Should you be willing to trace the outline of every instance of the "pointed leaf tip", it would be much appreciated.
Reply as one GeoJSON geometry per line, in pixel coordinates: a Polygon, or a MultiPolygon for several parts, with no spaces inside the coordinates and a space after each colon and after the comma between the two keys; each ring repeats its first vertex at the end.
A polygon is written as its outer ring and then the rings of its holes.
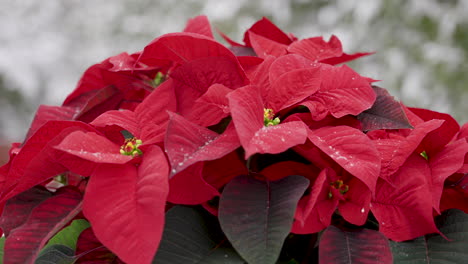
{"type": "Polygon", "coordinates": [[[362,130],[367,131],[383,129],[400,129],[413,128],[409,122],[407,117],[400,103],[391,96],[386,89],[376,86],[372,86],[373,89],[377,96],[375,101],[371,108],[363,112],[356,117],[360,120],[362,124],[362,130]]]}
{"type": "Polygon", "coordinates": [[[219,220],[222,229],[233,246],[240,255],[249,263],[267,264],[271,263],[275,263],[278,258],[286,237],[290,232],[297,203],[309,184],[309,180],[302,176],[293,175],[273,182],[254,179],[252,176],[241,175],[234,179],[226,185],[220,199],[219,210],[219,220]]]}
{"type": "Polygon", "coordinates": [[[214,39],[214,38],[209,21],[207,17],[208,16],[201,15],[190,19],[189,19],[184,30],[184,32],[190,32],[200,34],[212,39],[214,39]]]}

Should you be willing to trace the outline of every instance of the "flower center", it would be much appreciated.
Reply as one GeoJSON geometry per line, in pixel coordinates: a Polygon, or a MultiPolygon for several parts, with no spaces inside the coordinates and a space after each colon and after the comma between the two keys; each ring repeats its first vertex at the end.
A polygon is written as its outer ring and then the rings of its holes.
{"type": "Polygon", "coordinates": [[[334,195],[341,196],[348,192],[350,187],[341,180],[336,180],[338,181],[331,182],[330,185],[330,190],[328,194],[328,198],[331,199],[334,195]]]}
{"type": "Polygon", "coordinates": [[[272,109],[264,109],[264,126],[269,126],[278,125],[280,122],[280,120],[277,116],[275,119],[274,114],[274,113],[272,109]]]}
{"type": "Polygon", "coordinates": [[[123,145],[121,146],[120,150],[120,154],[134,157],[143,154],[141,150],[138,148],[141,144],[142,146],[142,141],[133,137],[133,138],[126,139],[123,145]]]}

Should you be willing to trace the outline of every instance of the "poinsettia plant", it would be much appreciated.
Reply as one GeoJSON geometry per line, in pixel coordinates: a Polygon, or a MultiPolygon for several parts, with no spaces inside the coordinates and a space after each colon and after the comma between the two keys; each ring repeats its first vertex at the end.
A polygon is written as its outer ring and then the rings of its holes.
{"type": "Polygon", "coordinates": [[[183,32],[166,34],[155,39],[141,51],[133,54],[121,53],[90,67],[61,106],[40,106],[23,142],[12,144],[9,162],[0,168],[0,196],[3,263],[244,263],[257,264],[280,263],[429,263],[436,259],[461,263],[467,262],[468,202],[468,125],[460,126],[450,115],[423,109],[408,107],[397,101],[383,88],[376,86],[376,80],[362,76],[344,63],[372,53],[344,53],[339,39],[333,36],[327,41],[320,37],[300,39],[284,32],[266,18],[261,19],[245,32],[243,43],[237,43],[221,33],[227,46],[216,40],[206,17],[200,16],[190,20],[183,32]]]}

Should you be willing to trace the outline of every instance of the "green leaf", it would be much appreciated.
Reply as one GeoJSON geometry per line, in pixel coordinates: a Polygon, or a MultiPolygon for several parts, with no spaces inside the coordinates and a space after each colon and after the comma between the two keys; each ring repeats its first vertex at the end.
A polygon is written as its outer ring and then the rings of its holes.
{"type": "Polygon", "coordinates": [[[321,237],[319,247],[319,263],[333,263],[337,264],[358,263],[371,263],[392,264],[392,255],[388,239],[381,233],[377,231],[368,229],[361,229],[349,231],[344,231],[334,226],[329,226],[324,232],[321,237]]]}
{"type": "Polygon", "coordinates": [[[222,233],[215,218],[210,215],[204,214],[193,208],[181,206],[175,206],[166,213],[166,222],[160,246],[152,263],[165,264],[176,264],[201,263],[205,264],[216,263],[242,264],[244,262],[233,249],[219,247],[222,243],[222,233]]]}
{"type": "Polygon", "coordinates": [[[442,264],[447,263],[468,263],[468,215],[459,210],[451,209],[443,213],[439,219],[441,221],[440,230],[449,240],[446,239],[439,235],[429,235],[423,236],[411,241],[401,242],[391,242],[391,245],[394,258],[394,263],[415,264],[438,263],[442,264]]]}
{"type": "Polygon", "coordinates": [[[289,233],[293,222],[293,218],[297,203],[309,184],[309,180],[301,176],[289,176],[277,181],[270,182],[256,179],[251,176],[246,176],[242,175],[235,178],[225,186],[224,190],[220,198],[219,209],[219,220],[222,229],[231,243],[236,250],[248,263],[255,264],[264,264],[275,263],[279,256],[285,239],[289,233]]]}
{"type": "Polygon", "coordinates": [[[0,239],[0,264],[3,264],[4,250],[5,238],[3,235],[0,239]]]}
{"type": "Polygon", "coordinates": [[[63,245],[55,244],[48,247],[44,250],[43,250],[35,261],[34,263],[37,264],[73,264],[76,260],[78,258],[74,256],[74,251],[73,249],[63,245]]]}
{"type": "Polygon", "coordinates": [[[51,238],[43,250],[53,245],[58,244],[66,246],[74,251],[76,250],[76,245],[78,238],[82,231],[91,226],[88,221],[84,219],[78,219],[73,221],[70,225],[66,227],[59,232],[53,237],[51,238]]]}

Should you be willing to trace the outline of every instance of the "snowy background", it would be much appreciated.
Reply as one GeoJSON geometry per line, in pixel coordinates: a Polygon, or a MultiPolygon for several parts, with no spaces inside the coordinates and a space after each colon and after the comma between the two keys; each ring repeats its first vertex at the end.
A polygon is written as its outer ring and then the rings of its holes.
{"type": "Polygon", "coordinates": [[[140,50],[153,39],[161,34],[183,30],[186,20],[200,14],[206,14],[214,26],[240,42],[243,32],[262,16],[268,17],[282,29],[301,38],[323,35],[327,40],[332,33],[339,37],[346,52],[377,51],[375,55],[364,58],[350,65],[361,74],[381,81],[379,85],[390,90],[393,95],[408,105],[422,107],[453,114],[459,122],[468,122],[468,0],[370,0],[352,1],[260,0],[256,1],[240,0],[188,0],[184,1],[162,0],[156,1],[92,0],[0,0],[0,145],[10,141],[21,141],[39,103],[59,105],[67,94],[73,90],[77,81],[86,68],[122,51],[134,52],[140,50]]]}

